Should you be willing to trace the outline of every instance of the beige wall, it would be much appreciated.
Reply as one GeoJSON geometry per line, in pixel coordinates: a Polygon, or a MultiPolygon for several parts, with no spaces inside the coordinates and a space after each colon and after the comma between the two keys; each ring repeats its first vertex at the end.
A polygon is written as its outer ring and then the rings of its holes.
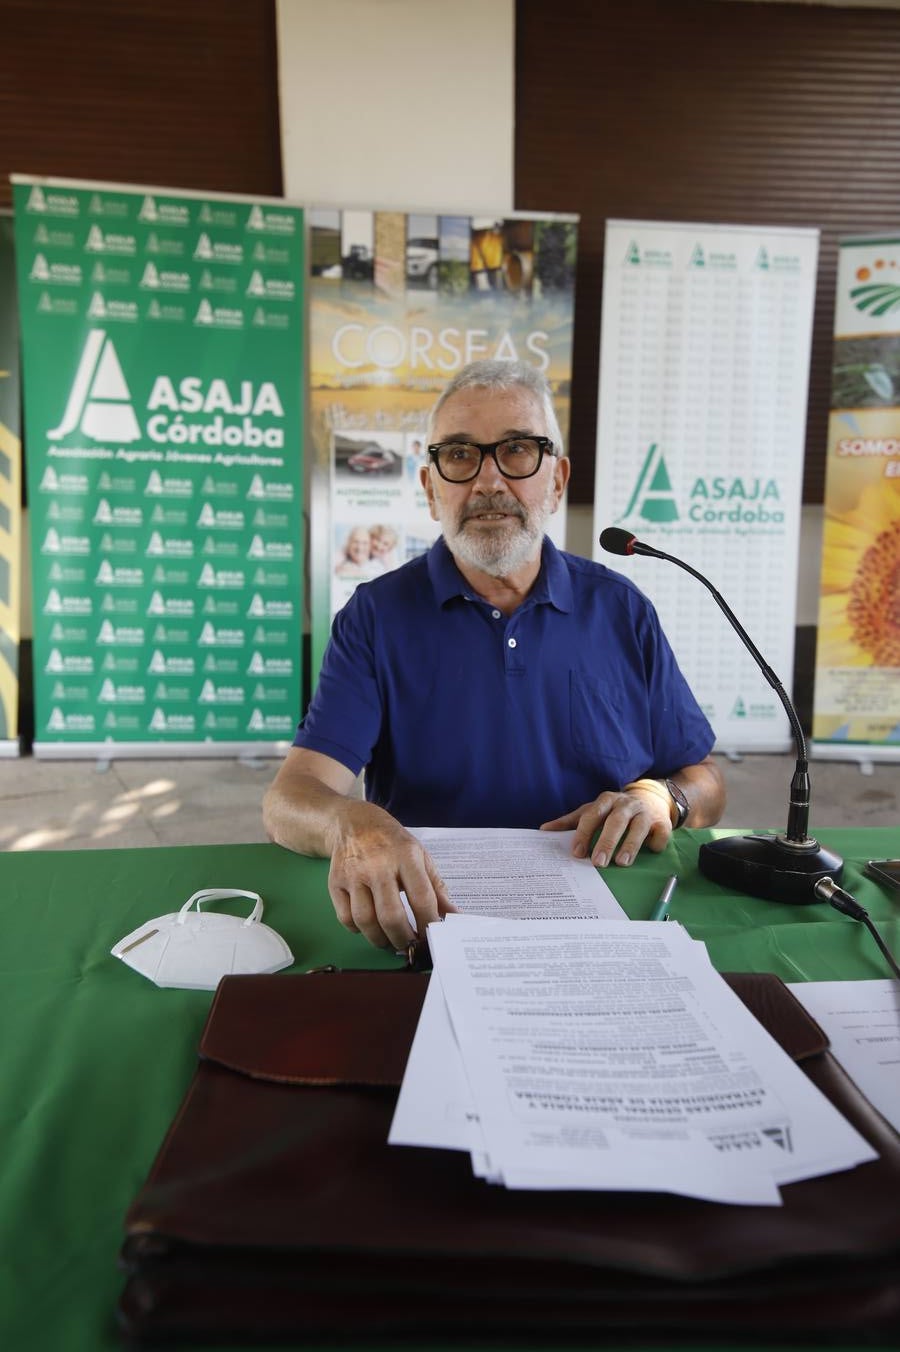
{"type": "Polygon", "coordinates": [[[277,0],[282,154],[285,195],[307,205],[353,206],[413,209],[509,210],[513,208],[514,84],[514,0],[327,0],[277,0]]]}

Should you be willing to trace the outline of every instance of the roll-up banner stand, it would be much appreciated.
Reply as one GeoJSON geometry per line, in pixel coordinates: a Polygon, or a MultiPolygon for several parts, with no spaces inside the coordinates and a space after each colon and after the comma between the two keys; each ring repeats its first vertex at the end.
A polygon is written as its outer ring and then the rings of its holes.
{"type": "Polygon", "coordinates": [[[0,212],[0,757],[17,757],[20,753],[19,728],[19,650],[21,634],[21,428],[19,361],[19,329],[16,293],[12,214],[0,212]]]}
{"type": "MultiPolygon", "coordinates": [[[[469,361],[487,358],[530,361],[548,376],[565,439],[569,418],[577,217],[558,215],[449,215],[312,208],[307,214],[310,234],[310,428],[314,459],[311,488],[312,660],[317,674],[333,617],[360,583],[427,551],[440,531],[428,511],[417,471],[426,461],[425,432],[428,412],[445,385],[469,361]]],[[[561,509],[551,520],[547,531],[559,546],[565,542],[565,512],[561,509]]]]}
{"type": "Polygon", "coordinates": [[[841,240],[838,266],[819,617],[813,716],[813,754],[822,758],[868,761],[900,761],[900,228],[890,236],[841,240]]]}
{"type": "Polygon", "coordinates": [[[14,176],[34,605],[35,755],[49,757],[279,754],[289,745],[301,707],[302,531],[301,517],[303,212],[278,200],[14,176]]]}
{"type": "MultiPolygon", "coordinates": [[[[818,236],[815,230],[610,220],[606,231],[594,533],[615,524],[705,573],[733,609],[787,690],[792,684],[802,477],[818,236]]],[[[683,670],[714,729],[719,751],[783,751],[793,744],[784,708],[706,590],[675,566],[649,558],[612,559],[595,545],[595,557],[626,573],[653,600],[683,670]]]]}

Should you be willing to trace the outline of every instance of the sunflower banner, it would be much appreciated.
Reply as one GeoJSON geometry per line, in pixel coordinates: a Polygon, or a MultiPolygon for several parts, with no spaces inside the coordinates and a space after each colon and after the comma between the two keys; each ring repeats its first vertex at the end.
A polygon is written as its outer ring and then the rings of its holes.
{"type": "Polygon", "coordinates": [[[19,376],[19,331],[15,276],[13,222],[11,214],[0,213],[0,757],[17,757],[20,753],[19,726],[19,653],[21,633],[21,469],[22,463],[19,376]]]}
{"type": "Polygon", "coordinates": [[[830,758],[900,760],[900,233],[892,238],[853,238],[841,242],[838,272],[831,402],[825,492],[825,510],[813,724],[814,751],[830,758]]]}

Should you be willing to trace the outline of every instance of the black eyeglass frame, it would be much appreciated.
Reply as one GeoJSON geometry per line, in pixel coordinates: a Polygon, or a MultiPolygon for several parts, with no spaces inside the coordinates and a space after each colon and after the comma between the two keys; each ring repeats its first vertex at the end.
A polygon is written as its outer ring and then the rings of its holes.
{"type": "Polygon", "coordinates": [[[486,455],[491,455],[500,474],[506,479],[517,481],[533,477],[540,469],[545,455],[556,457],[557,453],[552,439],[544,436],[531,434],[519,436],[507,436],[493,443],[486,444],[454,439],[445,442],[431,444],[427,447],[427,451],[440,477],[446,482],[457,484],[470,482],[478,477],[486,455]],[[538,459],[534,469],[525,474],[517,475],[508,474],[502,469],[497,458],[497,449],[509,442],[526,441],[538,443],[538,459]],[[451,479],[441,470],[438,453],[446,446],[463,445],[479,450],[480,456],[479,463],[473,473],[462,479],[451,479]]]}

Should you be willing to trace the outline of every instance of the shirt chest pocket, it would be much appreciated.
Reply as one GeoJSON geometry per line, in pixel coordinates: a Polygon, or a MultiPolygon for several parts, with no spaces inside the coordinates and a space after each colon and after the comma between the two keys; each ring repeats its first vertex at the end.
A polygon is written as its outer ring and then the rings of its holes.
{"type": "Polygon", "coordinates": [[[601,678],[570,671],[570,728],[573,747],[583,756],[589,757],[594,763],[611,762],[619,763],[634,758],[636,751],[643,748],[645,740],[643,734],[645,718],[642,710],[636,709],[624,688],[601,678]]]}

